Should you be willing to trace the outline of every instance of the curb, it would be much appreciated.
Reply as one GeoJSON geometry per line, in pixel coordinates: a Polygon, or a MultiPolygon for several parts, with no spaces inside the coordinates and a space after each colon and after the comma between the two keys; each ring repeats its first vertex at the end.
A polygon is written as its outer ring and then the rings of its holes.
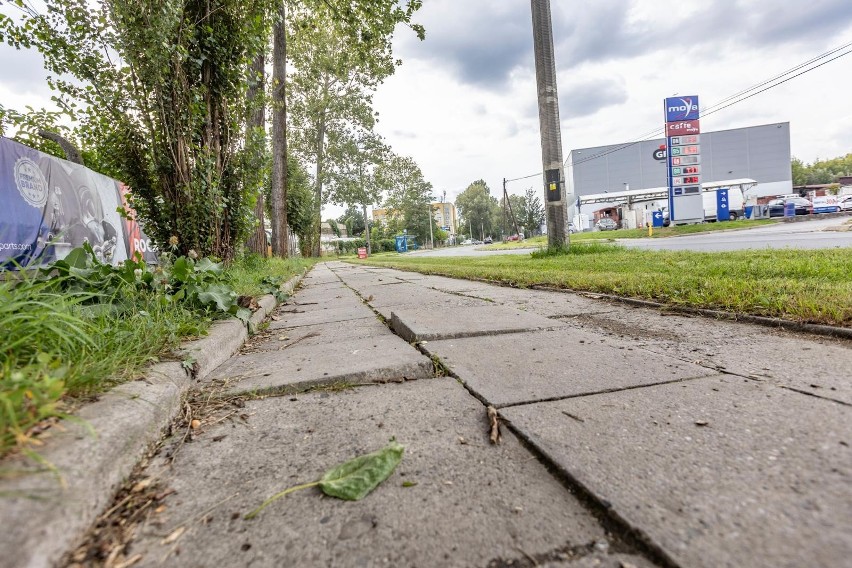
{"type": "MultiPolygon", "coordinates": [[[[82,407],[71,420],[63,419],[40,438],[46,444],[37,452],[52,468],[20,455],[5,459],[3,467],[23,473],[0,479],[0,516],[4,521],[0,537],[0,566],[38,568],[58,564],[83,536],[110,502],[122,483],[145,454],[161,437],[179,411],[183,394],[237,352],[248,337],[247,326],[237,320],[215,321],[206,337],[184,344],[178,353],[195,360],[189,374],[181,362],[163,362],[152,365],[141,379],[119,385],[99,397],[97,401],[82,407]]],[[[253,331],[278,304],[274,296],[266,295],[258,299],[259,306],[250,319],[248,328],[253,331]]],[[[281,290],[290,295],[308,271],[304,271],[282,285],[281,290]]]]}

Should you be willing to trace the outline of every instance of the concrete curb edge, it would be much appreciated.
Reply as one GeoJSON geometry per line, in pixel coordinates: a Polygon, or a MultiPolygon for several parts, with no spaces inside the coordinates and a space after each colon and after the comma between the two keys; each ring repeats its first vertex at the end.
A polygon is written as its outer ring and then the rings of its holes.
{"type": "MultiPolygon", "coordinates": [[[[265,295],[257,300],[260,307],[252,314],[248,326],[234,319],[214,322],[207,336],[183,345],[179,352],[189,357],[183,362],[163,362],[152,365],[139,380],[118,385],[75,413],[73,419],[63,419],[42,437],[44,444],[37,453],[50,467],[17,454],[5,460],[4,467],[25,473],[0,479],[0,518],[6,521],[0,535],[0,565],[33,568],[55,565],[74,547],[111,501],[115,493],[136,465],[159,439],[180,410],[183,394],[238,351],[249,335],[279,304],[273,295],[265,295]],[[188,374],[185,367],[191,360],[192,368],[188,374]]],[[[282,285],[281,290],[289,296],[309,270],[305,269],[282,285]]]]}

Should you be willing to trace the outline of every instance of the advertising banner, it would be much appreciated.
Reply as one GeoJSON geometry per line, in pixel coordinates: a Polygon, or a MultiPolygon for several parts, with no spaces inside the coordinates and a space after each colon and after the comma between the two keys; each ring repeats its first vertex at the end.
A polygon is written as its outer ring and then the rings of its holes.
{"type": "Polygon", "coordinates": [[[156,262],[156,253],[138,223],[122,217],[118,212],[119,205],[132,213],[126,202],[128,189],[119,182],[82,166],[40,152],[0,136],[0,218],[0,268],[13,270],[19,267],[37,267],[64,258],[69,251],[87,242],[91,245],[98,259],[106,263],[117,264],[138,254],[147,262],[156,262]]]}
{"type": "Polygon", "coordinates": [[[824,213],[832,213],[840,211],[840,202],[838,196],[834,195],[822,196],[814,197],[812,202],[813,206],[813,214],[824,213]]]}

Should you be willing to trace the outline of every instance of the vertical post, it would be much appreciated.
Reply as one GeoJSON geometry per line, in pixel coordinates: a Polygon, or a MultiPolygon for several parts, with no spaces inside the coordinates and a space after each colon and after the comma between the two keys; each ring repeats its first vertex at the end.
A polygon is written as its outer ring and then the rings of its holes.
{"type": "Polygon", "coordinates": [[[430,200],[429,207],[429,220],[428,218],[430,237],[430,243],[431,249],[434,249],[434,242],[433,231],[432,226],[434,217],[433,216],[432,204],[430,200]]]}
{"type": "Polygon", "coordinates": [[[532,19],[542,151],[542,161],[545,179],[545,197],[548,232],[548,247],[565,246],[569,244],[569,234],[567,230],[567,222],[568,210],[565,189],[560,126],[550,4],[550,0],[531,0],[532,19]]]}

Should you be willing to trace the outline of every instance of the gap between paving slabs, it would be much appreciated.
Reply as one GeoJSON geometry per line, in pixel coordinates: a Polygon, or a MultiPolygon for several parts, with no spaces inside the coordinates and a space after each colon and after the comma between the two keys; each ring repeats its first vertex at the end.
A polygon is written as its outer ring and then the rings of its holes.
{"type": "MultiPolygon", "coordinates": [[[[672,567],[677,566],[668,553],[638,527],[630,524],[604,501],[592,492],[538,447],[527,440],[524,434],[508,424],[513,433],[523,442],[527,450],[548,466],[549,470],[561,480],[572,494],[580,498],[586,508],[593,512],[612,534],[616,535],[633,549],[638,551],[661,566],[672,567]]],[[[437,373],[451,376],[458,380],[467,391],[487,408],[491,404],[488,399],[471,387],[468,381],[447,366],[440,356],[425,346],[431,341],[444,339],[439,333],[424,332],[423,328],[435,323],[435,317],[427,317],[425,321],[412,322],[406,315],[412,315],[404,308],[402,318],[394,312],[388,324],[394,332],[399,333],[433,361],[437,373]]],[[[561,328],[560,323],[547,318],[512,309],[498,309],[498,316],[520,318],[520,322],[506,324],[492,318],[477,318],[483,329],[476,331],[453,330],[448,337],[474,339],[496,335],[511,342],[511,335],[537,330],[546,332],[561,328]],[[498,329],[490,331],[486,329],[489,324],[497,324],[498,329]]],[[[459,308],[469,315],[485,312],[472,308],[459,308]]],[[[537,565],[537,559],[533,558],[529,566],[537,565]]],[[[687,380],[695,377],[682,377],[675,381],[687,380]]],[[[644,385],[622,387],[625,388],[639,388],[644,385]]],[[[584,393],[567,396],[583,396],[591,393],[584,393]]],[[[703,372],[697,376],[706,376],[703,372]]]]}
{"type": "MultiPolygon", "coordinates": [[[[675,565],[673,558],[637,525],[626,520],[619,511],[613,509],[610,503],[575,477],[570,470],[562,466],[527,437],[526,433],[518,430],[514,425],[510,424],[512,431],[526,442],[530,451],[538,455],[558,471],[572,489],[582,496],[590,508],[599,512],[606,518],[622,533],[635,540],[638,546],[648,557],[653,558],[663,565],[675,565]]],[[[398,331],[402,329],[424,354],[429,354],[438,365],[444,368],[445,372],[461,380],[463,377],[447,367],[439,354],[434,351],[435,339],[441,340],[439,334],[430,335],[429,349],[425,348],[427,341],[419,341],[420,337],[412,325],[405,325],[401,318],[394,313],[392,325],[398,331]]],[[[736,373],[725,373],[724,369],[708,368],[692,365],[697,372],[694,376],[677,377],[674,382],[680,382],[707,377],[713,371],[736,376],[736,373]]],[[[619,392],[623,390],[639,389],[659,383],[653,382],[643,384],[624,385],[620,388],[606,389],[602,392],[619,392]]],[[[599,393],[579,392],[562,396],[554,397],[547,400],[567,400],[599,393]]],[[[472,390],[468,380],[464,380],[463,384],[473,395],[485,404],[489,403],[489,399],[480,392],[472,390]]],[[[509,410],[517,404],[530,404],[531,401],[515,402],[508,401],[504,404],[509,410]]],[[[462,349],[466,362],[470,358],[471,354],[469,349],[462,349]]],[[[465,334],[475,341],[477,334],[469,333],[465,334]]],[[[503,335],[501,339],[512,340],[510,335],[503,335]]],[[[511,333],[510,329],[502,333],[511,333]]],[[[463,335],[456,332],[456,337],[463,335]]]]}
{"type": "MultiPolygon", "coordinates": [[[[599,491],[597,495],[584,484],[575,479],[569,469],[556,464],[552,456],[546,456],[547,461],[555,465],[559,468],[563,475],[571,479],[579,490],[584,493],[594,502],[606,510],[624,526],[626,530],[633,530],[631,526],[636,526],[636,523],[631,523],[623,519],[618,511],[614,510],[605,498],[601,497],[599,491]]],[[[737,377],[743,379],[748,379],[746,383],[756,384],[761,382],[761,378],[729,370],[719,366],[702,364],[697,361],[689,361],[685,358],[675,357],[683,361],[693,363],[705,368],[706,370],[713,371],[720,373],[717,377],[721,375],[726,375],[730,377],[737,377]]],[[[651,386],[658,389],[666,387],[654,385],[641,385],[627,389],[618,389],[611,391],[615,394],[620,394],[622,391],[639,393],[647,391],[646,387],[651,386]]],[[[574,401],[593,400],[598,397],[572,395],[567,397],[556,397],[550,400],[567,402],[574,401]]],[[[527,440],[536,452],[540,454],[545,453],[542,449],[530,439],[526,438],[526,434],[513,425],[509,423],[510,428],[517,434],[527,440]]],[[[827,400],[844,405],[848,404],[836,399],[824,398],[811,392],[806,392],[798,390],[788,385],[776,385],[783,389],[799,392],[827,400]]],[[[674,383],[681,382],[684,386],[689,382],[690,384],[701,383],[713,377],[695,377],[681,380],[674,383]]],[[[432,348],[435,342],[430,340],[428,350],[424,344],[419,347],[426,353],[431,353],[440,363],[444,363],[442,359],[436,356],[432,348]]],[[[509,403],[504,410],[511,414],[511,413],[528,406],[528,403],[519,405],[509,403]]],[[[569,413],[563,412],[568,418],[582,422],[582,419],[576,417],[569,413]]],[[[466,360],[470,358],[471,354],[469,350],[462,350],[464,354],[463,358],[466,360]]],[[[654,548],[660,549],[648,538],[643,536],[643,540],[647,542],[654,548]]],[[[472,391],[474,395],[487,404],[486,398],[472,391]]],[[[454,370],[447,369],[448,373],[458,377],[454,370]]],[[[659,305],[654,305],[642,304],[646,307],[650,307],[659,308],[659,305]]],[[[717,316],[719,314],[714,314],[704,313],[703,315],[717,316]]],[[[699,426],[704,423],[696,422],[699,426]]],[[[671,547],[671,542],[666,544],[671,547]]],[[[654,535],[659,537],[659,534],[654,535]]],[[[799,329],[803,331],[806,329],[799,329]]],[[[600,489],[596,487],[595,490],[600,489]]]]}
{"type": "MultiPolygon", "coordinates": [[[[2,468],[21,475],[4,475],[0,482],[0,518],[16,521],[5,523],[0,535],[0,556],[4,566],[35,568],[53,565],[73,546],[110,502],[123,481],[152,445],[156,443],[181,407],[181,398],[195,380],[200,380],[239,349],[248,334],[247,326],[237,319],[215,321],[206,337],[185,344],[177,352],[184,362],[164,362],[152,365],[142,379],[121,384],[100,396],[97,401],[84,406],[71,418],[63,419],[40,438],[44,445],[38,448],[41,464],[21,455],[10,456],[3,460],[2,468]]],[[[258,299],[259,308],[251,317],[249,326],[255,328],[276,302],[272,295],[258,299]]],[[[290,294],[307,271],[282,284],[281,291],[290,294]]]]}

